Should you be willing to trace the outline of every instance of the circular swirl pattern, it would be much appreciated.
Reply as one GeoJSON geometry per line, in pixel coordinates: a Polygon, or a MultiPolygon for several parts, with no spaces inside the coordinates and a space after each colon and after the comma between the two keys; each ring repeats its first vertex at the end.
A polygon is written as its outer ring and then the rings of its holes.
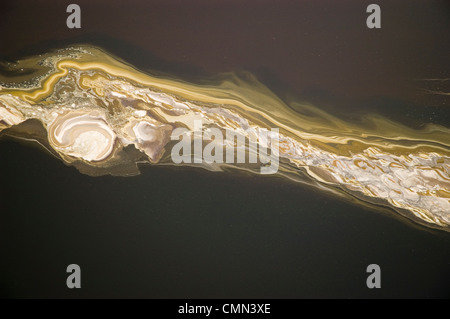
{"type": "Polygon", "coordinates": [[[87,161],[99,161],[103,160],[109,156],[113,149],[116,136],[112,129],[108,126],[101,114],[97,112],[66,112],[56,117],[47,127],[48,133],[48,138],[51,145],[57,151],[70,156],[83,159],[87,161]]]}

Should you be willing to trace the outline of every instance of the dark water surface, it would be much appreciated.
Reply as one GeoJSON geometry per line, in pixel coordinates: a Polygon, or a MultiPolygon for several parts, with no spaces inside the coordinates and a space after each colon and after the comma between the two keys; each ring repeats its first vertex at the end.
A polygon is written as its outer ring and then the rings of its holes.
{"type": "Polygon", "coordinates": [[[390,217],[333,199],[304,187],[270,178],[206,172],[200,169],[145,167],[141,176],[126,178],[104,177],[95,178],[83,175],[41,151],[12,142],[0,143],[2,158],[2,185],[1,243],[2,249],[1,284],[3,296],[20,297],[198,297],[267,297],[449,297],[450,235],[416,229],[390,217]],[[82,289],[71,291],[65,287],[66,265],[78,263],[82,270],[82,289]],[[376,291],[366,288],[366,266],[372,263],[380,264],[382,271],[382,288],[376,291]]]}
{"type": "MultiPolygon", "coordinates": [[[[127,178],[86,176],[36,148],[3,138],[0,142],[0,297],[7,297],[278,298],[324,297],[367,298],[450,297],[450,234],[412,226],[403,221],[276,177],[248,176],[242,173],[212,173],[196,168],[143,166],[141,175],[127,178]],[[66,287],[66,266],[73,263],[80,264],[82,271],[82,289],[70,290],[66,287]],[[366,287],[366,266],[373,263],[380,265],[382,272],[382,288],[371,290],[366,287]]],[[[309,101],[335,114],[350,118],[369,112],[375,112],[417,127],[429,122],[449,126],[449,96],[424,93],[423,89],[447,89],[445,85],[416,79],[450,77],[448,64],[450,8],[446,1],[376,1],[382,8],[382,30],[368,30],[365,25],[367,1],[306,1],[216,2],[198,1],[100,2],[76,1],[82,7],[82,29],[69,31],[65,25],[67,1],[16,1],[1,3],[0,14],[0,57],[10,60],[74,43],[86,43],[101,46],[142,70],[154,70],[193,79],[235,70],[249,70],[283,98],[309,101]]]]}

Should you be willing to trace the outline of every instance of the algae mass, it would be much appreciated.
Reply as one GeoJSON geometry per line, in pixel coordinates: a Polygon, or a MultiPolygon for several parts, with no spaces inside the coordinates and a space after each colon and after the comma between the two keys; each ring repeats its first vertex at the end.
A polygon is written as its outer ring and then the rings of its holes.
{"type": "Polygon", "coordinates": [[[138,164],[199,166],[213,171],[235,169],[258,173],[268,161],[200,162],[174,162],[170,154],[175,144],[174,131],[183,127],[194,145],[199,142],[195,124],[201,121],[201,144],[214,143],[214,149],[225,148],[231,143],[237,149],[243,149],[248,159],[257,151],[253,145],[269,147],[280,160],[278,174],[299,182],[307,183],[322,189],[357,198],[360,204],[371,203],[392,208],[401,214],[426,226],[450,230],[450,149],[449,128],[429,123],[419,130],[411,128],[377,115],[367,114],[358,125],[327,113],[315,106],[294,102],[287,104],[250,74],[227,74],[196,84],[168,77],[150,75],[136,69],[99,48],[87,46],[76,46],[55,51],[11,63],[4,63],[0,81],[0,134],[38,142],[67,164],[75,166],[80,172],[94,176],[109,174],[127,176],[139,174],[138,164]],[[233,133],[238,141],[211,139],[212,130],[233,133]],[[270,142],[266,133],[274,128],[278,130],[277,139],[270,142]]]}

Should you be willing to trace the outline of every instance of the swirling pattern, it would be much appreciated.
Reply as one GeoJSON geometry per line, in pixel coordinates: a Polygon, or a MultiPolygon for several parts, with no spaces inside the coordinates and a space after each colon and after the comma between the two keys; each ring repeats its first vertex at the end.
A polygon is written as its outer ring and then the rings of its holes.
{"type": "Polygon", "coordinates": [[[166,125],[150,119],[145,120],[133,120],[124,126],[123,132],[125,133],[122,141],[125,145],[134,144],[136,147],[147,155],[150,161],[154,163],[159,161],[164,152],[164,147],[169,141],[172,128],[170,125],[166,125]]]}
{"type": "Polygon", "coordinates": [[[48,133],[48,137],[50,144],[54,149],[67,155],[83,159],[89,161],[98,161],[105,160],[112,152],[116,136],[115,134],[107,124],[102,115],[96,112],[64,112],[63,114],[57,115],[53,121],[47,127],[48,133]]]}
{"type": "MultiPolygon", "coordinates": [[[[40,121],[47,132],[48,147],[59,154],[64,161],[92,175],[101,174],[128,175],[137,173],[136,163],[174,164],[169,155],[173,142],[171,137],[176,128],[186,128],[196,144],[195,121],[202,121],[201,133],[206,136],[213,130],[230,131],[237,136],[245,137],[247,145],[254,143],[267,147],[268,141],[263,132],[272,128],[279,129],[278,141],[274,142],[281,161],[279,173],[292,179],[358,198],[362,203],[367,202],[390,207],[402,214],[425,225],[448,230],[450,226],[450,151],[449,128],[429,124],[419,131],[375,115],[365,117],[362,125],[346,122],[310,105],[294,103],[287,105],[249,74],[239,77],[234,74],[225,75],[216,83],[198,85],[176,80],[143,74],[99,49],[91,47],[75,47],[40,56],[39,68],[35,68],[36,58],[18,61],[16,68],[34,69],[27,84],[16,83],[10,78],[2,82],[0,93],[0,130],[14,136],[14,128],[31,119],[40,121]]],[[[215,162],[201,162],[200,166],[212,170],[219,170],[230,166],[248,171],[258,172],[263,163],[251,164],[227,164],[215,162]]],[[[245,156],[253,156],[254,149],[248,147],[245,156]]],[[[228,141],[214,140],[225,148],[228,141]]]]}

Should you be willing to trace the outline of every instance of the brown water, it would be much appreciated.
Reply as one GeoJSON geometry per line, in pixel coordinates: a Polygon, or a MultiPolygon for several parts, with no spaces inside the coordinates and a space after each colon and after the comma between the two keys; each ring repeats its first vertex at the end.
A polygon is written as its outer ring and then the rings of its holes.
{"type": "MultiPolygon", "coordinates": [[[[3,140],[0,147],[2,191],[2,249],[5,253],[0,280],[3,297],[48,297],[63,296],[108,297],[448,297],[450,237],[445,233],[428,232],[370,209],[362,208],[308,188],[270,177],[212,174],[200,169],[145,167],[142,175],[133,178],[91,177],[82,175],[36,149],[3,140]],[[65,265],[79,262],[83,271],[83,289],[71,293],[65,286],[65,265]],[[367,289],[365,267],[371,263],[379,263],[383,272],[383,288],[377,291],[367,289]]],[[[375,112],[417,129],[431,122],[449,127],[449,114],[449,89],[448,48],[449,6],[445,1],[379,1],[382,11],[382,30],[370,30],[365,27],[367,1],[277,2],[264,1],[256,3],[162,2],[76,2],[82,7],[82,29],[69,31],[65,26],[67,2],[15,2],[2,4],[0,55],[7,60],[42,53],[74,43],[92,44],[104,48],[142,70],[152,70],[194,81],[207,78],[222,72],[248,70],[286,101],[299,100],[309,102],[348,121],[358,122],[359,116],[375,112]]]]}

